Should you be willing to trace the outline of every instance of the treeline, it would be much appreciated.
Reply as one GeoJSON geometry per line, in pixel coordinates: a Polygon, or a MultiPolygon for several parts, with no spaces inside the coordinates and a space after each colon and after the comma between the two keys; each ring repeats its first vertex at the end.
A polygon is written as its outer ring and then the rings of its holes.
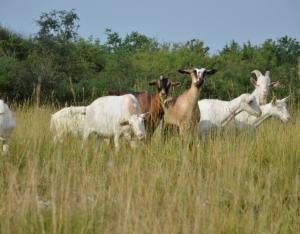
{"type": "Polygon", "coordinates": [[[162,43],[137,32],[133,32],[122,38],[119,34],[108,29],[106,31],[106,42],[104,43],[97,39],[84,39],[78,35],[79,19],[75,11],[53,11],[41,14],[40,18],[36,21],[38,28],[37,33],[28,39],[10,30],[0,26],[0,88],[1,98],[11,101],[36,103],[39,105],[44,103],[69,104],[86,104],[97,97],[104,95],[111,90],[127,91],[142,90],[151,90],[147,82],[162,75],[168,76],[174,80],[182,82],[182,87],[175,92],[180,92],[190,86],[190,78],[181,75],[176,72],[178,68],[201,67],[215,68],[219,71],[205,84],[201,93],[201,98],[211,98],[230,99],[244,92],[251,92],[253,88],[249,81],[251,70],[258,69],[262,71],[270,70],[272,80],[279,80],[284,86],[274,92],[279,98],[291,94],[295,102],[300,100],[298,69],[298,62],[300,55],[300,43],[295,39],[285,36],[274,41],[269,39],[259,46],[248,43],[241,45],[233,41],[227,45],[215,55],[209,55],[209,48],[205,46],[201,40],[196,39],[183,43],[162,43]]]}

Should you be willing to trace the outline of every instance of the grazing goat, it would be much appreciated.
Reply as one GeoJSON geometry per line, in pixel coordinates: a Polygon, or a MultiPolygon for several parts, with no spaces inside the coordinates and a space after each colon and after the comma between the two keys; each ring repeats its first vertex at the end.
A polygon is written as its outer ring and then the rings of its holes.
{"type": "MultiPolygon", "coordinates": [[[[164,112],[162,104],[165,99],[168,95],[169,91],[171,87],[175,88],[180,87],[180,83],[171,81],[166,77],[160,75],[160,79],[150,81],[149,84],[151,86],[156,86],[157,92],[153,94],[146,92],[134,92],[132,93],[137,99],[140,105],[142,113],[146,113],[149,112],[149,114],[145,120],[145,126],[147,133],[149,133],[151,136],[163,118],[164,112]]],[[[116,92],[110,91],[107,95],[121,95],[128,94],[128,92],[116,92]]]]}
{"type": "Polygon", "coordinates": [[[81,136],[83,132],[83,123],[85,116],[85,106],[70,106],[72,107],[67,107],[62,109],[55,113],[51,116],[50,126],[50,130],[54,133],[54,141],[61,140],[64,135],[68,133],[75,136],[81,136]]]}
{"type": "Polygon", "coordinates": [[[9,148],[8,141],[9,138],[13,130],[16,126],[16,124],[12,114],[8,106],[4,102],[1,98],[0,100],[0,140],[3,146],[3,153],[5,154],[7,153],[9,148]]]}
{"type": "Polygon", "coordinates": [[[194,132],[196,128],[200,118],[200,112],[198,107],[197,102],[199,98],[199,92],[200,88],[203,84],[206,77],[215,73],[216,69],[208,70],[204,68],[199,69],[195,68],[193,69],[179,70],[177,71],[184,74],[189,74],[192,79],[192,83],[190,88],[177,97],[175,97],[168,99],[164,102],[164,112],[165,110],[164,118],[164,122],[167,124],[175,125],[179,127],[180,135],[186,135],[194,132]]]}
{"type": "Polygon", "coordinates": [[[259,116],[261,115],[261,111],[259,106],[254,95],[248,94],[243,94],[238,97],[230,101],[224,101],[216,99],[204,99],[199,101],[198,103],[201,114],[201,118],[199,124],[199,129],[202,135],[206,136],[212,128],[225,127],[234,117],[234,116],[243,111],[244,111],[250,115],[259,116]]]}
{"type": "Polygon", "coordinates": [[[243,112],[235,116],[235,120],[231,122],[231,128],[234,121],[234,126],[235,126],[240,129],[245,128],[256,128],[265,120],[272,116],[279,118],[282,122],[286,122],[290,119],[290,115],[287,109],[287,101],[289,97],[289,96],[278,101],[275,96],[270,103],[263,105],[260,106],[262,113],[263,114],[259,117],[251,116],[247,113],[243,112]]]}
{"type": "Polygon", "coordinates": [[[251,72],[251,73],[255,75],[255,78],[251,78],[250,80],[253,85],[254,85],[255,89],[252,93],[256,98],[259,105],[266,104],[267,102],[267,97],[271,88],[281,87],[279,81],[271,82],[270,73],[269,71],[266,71],[264,76],[259,70],[255,70],[251,72]]]}
{"type": "Polygon", "coordinates": [[[101,97],[97,99],[88,106],[86,108],[86,115],[84,120],[83,137],[83,144],[88,139],[89,134],[93,132],[97,134],[97,145],[99,145],[100,137],[105,137],[107,138],[114,137],[114,143],[116,148],[119,149],[119,138],[123,135],[127,137],[131,135],[131,129],[140,141],[141,140],[145,139],[145,135],[144,120],[147,114],[141,114],[141,109],[139,104],[136,98],[130,94],[119,96],[109,96],[101,97]]]}

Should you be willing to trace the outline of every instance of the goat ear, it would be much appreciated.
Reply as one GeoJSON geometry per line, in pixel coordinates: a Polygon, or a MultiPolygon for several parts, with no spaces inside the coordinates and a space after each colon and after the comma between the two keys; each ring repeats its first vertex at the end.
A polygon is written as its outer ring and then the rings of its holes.
{"type": "Polygon", "coordinates": [[[125,121],[120,122],[120,126],[124,126],[129,125],[129,121],[127,120],[123,120],[125,121]]]}
{"type": "Polygon", "coordinates": [[[211,70],[206,70],[206,74],[209,75],[211,75],[217,72],[217,70],[215,69],[209,69],[211,70]]]}
{"type": "Polygon", "coordinates": [[[271,102],[271,103],[274,107],[276,104],[277,99],[274,95],[271,102]]]}
{"type": "Polygon", "coordinates": [[[257,84],[256,80],[252,77],[250,79],[251,84],[255,87],[257,86],[257,84]]]}
{"type": "Polygon", "coordinates": [[[148,83],[151,87],[152,86],[157,85],[157,80],[153,80],[148,83]]]}
{"type": "Polygon", "coordinates": [[[277,88],[282,87],[282,86],[279,81],[275,81],[270,83],[272,84],[270,86],[273,88],[277,88]]]}
{"type": "Polygon", "coordinates": [[[179,88],[181,85],[181,83],[179,82],[171,82],[171,86],[175,88],[179,88]]]}
{"type": "Polygon", "coordinates": [[[265,74],[266,77],[270,77],[270,71],[266,71],[265,74]]]}
{"type": "Polygon", "coordinates": [[[184,70],[180,69],[176,71],[180,72],[178,73],[187,74],[191,74],[195,71],[192,69],[182,69],[184,70]]]}

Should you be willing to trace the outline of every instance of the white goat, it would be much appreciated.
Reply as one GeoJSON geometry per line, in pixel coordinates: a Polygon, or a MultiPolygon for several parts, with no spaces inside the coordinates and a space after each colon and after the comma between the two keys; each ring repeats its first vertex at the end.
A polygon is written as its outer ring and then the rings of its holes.
{"type": "Polygon", "coordinates": [[[130,94],[120,96],[108,96],[99,98],[86,107],[86,116],[84,121],[83,146],[89,135],[89,134],[93,132],[97,134],[97,145],[99,145],[100,136],[108,138],[114,137],[114,143],[116,148],[119,149],[119,138],[123,135],[127,137],[131,135],[131,130],[136,135],[139,140],[145,139],[145,130],[143,122],[147,115],[148,114],[141,114],[141,109],[139,104],[136,98],[130,94]]]}
{"type": "MultiPolygon", "coordinates": [[[[275,96],[270,103],[263,105],[260,106],[262,113],[261,117],[250,116],[248,113],[244,112],[241,113],[236,116],[234,121],[233,121],[236,127],[240,129],[245,128],[257,128],[263,121],[272,116],[279,118],[282,122],[286,122],[290,119],[290,115],[287,109],[287,101],[289,97],[289,96],[278,101],[275,96]]],[[[229,125],[232,126],[232,123],[229,125]]]]}
{"type": "Polygon", "coordinates": [[[230,101],[224,101],[216,99],[205,99],[198,101],[198,105],[201,113],[201,119],[200,117],[199,127],[200,133],[204,136],[206,136],[210,130],[210,129],[218,127],[223,127],[227,125],[234,117],[234,116],[243,111],[245,111],[251,115],[260,116],[261,112],[260,108],[256,101],[256,99],[253,95],[249,94],[243,94],[238,97],[230,101]]]}
{"type": "Polygon", "coordinates": [[[75,107],[76,106],[72,106],[70,107],[66,107],[55,113],[51,116],[50,127],[51,131],[53,131],[54,135],[54,141],[61,140],[64,135],[69,133],[70,134],[76,136],[82,136],[83,130],[83,123],[85,116],[85,106],[81,106],[75,107]]]}
{"type": "Polygon", "coordinates": [[[4,102],[1,98],[0,100],[0,140],[3,146],[3,153],[5,154],[7,153],[9,148],[8,141],[9,138],[12,132],[16,125],[15,121],[11,112],[8,106],[4,102]]]}
{"type": "Polygon", "coordinates": [[[270,73],[269,71],[266,71],[264,76],[259,70],[255,70],[251,72],[251,73],[255,75],[255,78],[251,78],[250,80],[253,85],[254,85],[255,89],[252,93],[256,98],[257,101],[260,105],[268,103],[267,102],[267,97],[269,93],[271,88],[275,88],[280,86],[280,85],[279,81],[271,82],[270,73]]]}

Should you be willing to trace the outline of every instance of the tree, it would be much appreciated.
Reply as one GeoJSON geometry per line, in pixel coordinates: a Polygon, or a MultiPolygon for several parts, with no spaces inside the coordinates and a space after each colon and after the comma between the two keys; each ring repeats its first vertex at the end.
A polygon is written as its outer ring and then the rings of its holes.
{"type": "Polygon", "coordinates": [[[277,59],[278,64],[290,63],[291,64],[297,64],[298,57],[300,56],[300,44],[297,40],[292,38],[289,38],[286,36],[277,40],[275,51],[277,59]]]}
{"type": "Polygon", "coordinates": [[[34,39],[35,43],[31,57],[33,66],[32,65],[33,73],[37,76],[35,88],[36,98],[36,105],[39,106],[43,82],[47,79],[51,79],[53,80],[58,77],[59,69],[61,68],[66,69],[65,64],[67,67],[72,64],[68,62],[70,52],[73,46],[72,44],[76,39],[78,34],[77,33],[79,26],[77,22],[79,18],[73,9],[69,11],[58,11],[54,10],[47,13],[42,13],[40,17],[36,22],[39,27],[39,31],[34,39]]]}

